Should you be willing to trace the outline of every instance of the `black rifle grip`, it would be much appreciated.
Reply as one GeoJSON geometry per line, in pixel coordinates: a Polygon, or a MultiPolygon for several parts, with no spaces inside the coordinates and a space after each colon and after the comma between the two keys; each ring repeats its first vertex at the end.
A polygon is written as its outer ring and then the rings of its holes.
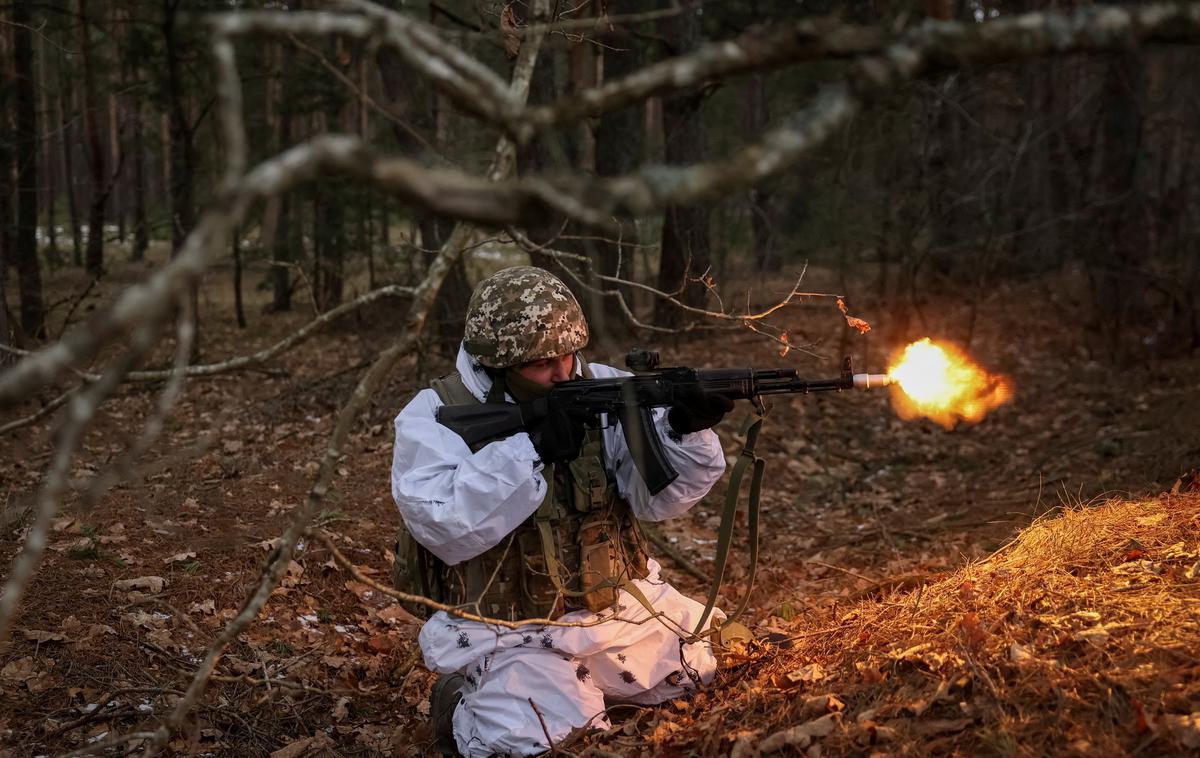
{"type": "Polygon", "coordinates": [[[619,414],[619,419],[630,454],[651,495],[656,495],[672,483],[679,475],[666,458],[659,436],[655,428],[650,407],[632,404],[623,406],[619,414]]]}

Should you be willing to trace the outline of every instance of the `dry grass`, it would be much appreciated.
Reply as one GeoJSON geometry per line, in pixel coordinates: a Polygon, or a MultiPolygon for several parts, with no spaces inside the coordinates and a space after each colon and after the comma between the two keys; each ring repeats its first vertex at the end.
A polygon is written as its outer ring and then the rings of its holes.
{"type": "MultiPolygon", "coordinates": [[[[1070,508],[1034,523],[998,552],[915,590],[866,601],[822,620],[817,631],[799,627],[789,649],[757,649],[733,658],[734,670],[695,707],[664,709],[652,737],[660,749],[743,755],[809,747],[833,754],[1076,755],[1161,755],[1200,745],[1200,667],[1200,492],[1140,501],[1112,501],[1070,508]]],[[[614,738],[612,748],[631,747],[614,738]]]]}

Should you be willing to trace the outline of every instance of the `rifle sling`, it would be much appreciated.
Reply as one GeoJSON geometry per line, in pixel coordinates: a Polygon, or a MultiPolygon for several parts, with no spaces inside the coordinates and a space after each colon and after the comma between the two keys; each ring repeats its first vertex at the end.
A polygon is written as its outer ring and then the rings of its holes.
{"type": "Polygon", "coordinates": [[[697,638],[711,634],[719,634],[720,630],[732,623],[744,612],[753,588],[758,556],[758,534],[761,485],[766,462],[753,451],[765,416],[760,404],[755,403],[758,409],[757,414],[748,418],[743,428],[745,443],[732,472],[726,496],[718,537],[715,558],[714,577],[704,610],[693,632],[693,637],[697,638]],[[722,625],[701,634],[715,606],[721,587],[730,549],[735,516],[743,477],[747,468],[753,466],[747,505],[748,513],[749,568],[747,589],[743,598],[737,608],[722,625]]]}

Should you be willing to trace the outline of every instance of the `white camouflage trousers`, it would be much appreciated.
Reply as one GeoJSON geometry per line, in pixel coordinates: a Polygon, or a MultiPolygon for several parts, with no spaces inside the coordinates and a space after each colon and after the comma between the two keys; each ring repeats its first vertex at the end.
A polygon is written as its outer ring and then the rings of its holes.
{"type": "MultiPolygon", "coordinates": [[[[650,559],[648,578],[634,582],[661,617],[655,617],[637,600],[622,590],[616,614],[579,611],[561,617],[564,622],[608,621],[590,626],[523,627],[515,630],[459,619],[440,611],[423,626],[419,639],[427,668],[441,674],[461,673],[464,677],[463,697],[453,716],[454,734],[460,752],[468,758],[485,758],[496,754],[519,756],[541,753],[549,747],[546,734],[557,744],[575,727],[607,728],[606,701],[650,705],[693,693],[698,685],[711,682],[717,664],[708,641],[684,644],[703,613],[703,605],[684,596],[659,577],[659,565],[650,559]]],[[[715,610],[717,620],[725,615],[715,610]]]]}

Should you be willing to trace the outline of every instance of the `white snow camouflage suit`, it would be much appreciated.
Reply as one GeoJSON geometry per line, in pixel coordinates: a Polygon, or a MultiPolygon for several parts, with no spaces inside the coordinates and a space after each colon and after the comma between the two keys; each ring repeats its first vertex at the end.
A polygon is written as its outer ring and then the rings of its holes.
{"type": "MultiPolygon", "coordinates": [[[[453,716],[455,742],[464,756],[529,755],[547,750],[546,731],[556,743],[577,726],[606,727],[605,701],[653,704],[688,693],[714,677],[715,661],[708,643],[681,644],[703,613],[703,605],[684,596],[659,577],[659,564],[647,559],[645,578],[632,581],[663,619],[646,620],[650,613],[638,599],[621,590],[618,599],[618,620],[587,627],[526,627],[516,630],[464,620],[439,611],[421,628],[420,643],[427,668],[440,674],[462,673],[464,679],[463,698],[453,716]]],[[[395,442],[391,481],[392,492],[409,533],[427,550],[450,567],[468,561],[500,544],[537,511],[548,489],[542,466],[528,434],[521,432],[472,451],[457,434],[436,422],[435,413],[442,402],[432,388],[420,391],[395,419],[395,442]]],[[[639,520],[659,521],[683,514],[704,496],[724,472],[724,454],[711,429],[679,436],[669,430],[662,408],[653,417],[667,457],[680,476],[659,494],[651,497],[630,456],[620,428],[616,424],[602,431],[604,467],[620,496],[639,520]]],[[[480,402],[486,399],[492,380],[476,359],[461,348],[455,364],[465,387],[480,402]]],[[[576,610],[561,616],[560,621],[586,621],[612,614],[576,610]]],[[[628,375],[607,365],[589,364],[590,373],[598,378],[628,375]]]]}

